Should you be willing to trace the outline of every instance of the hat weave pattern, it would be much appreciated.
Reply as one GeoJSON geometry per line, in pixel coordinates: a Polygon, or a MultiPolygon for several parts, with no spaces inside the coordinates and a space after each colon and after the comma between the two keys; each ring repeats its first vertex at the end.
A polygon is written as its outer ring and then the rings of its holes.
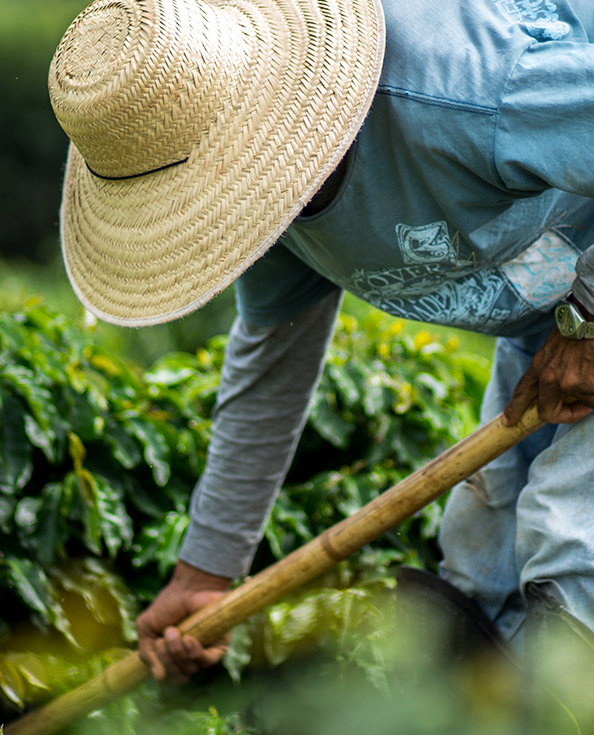
{"type": "Polygon", "coordinates": [[[321,0],[317,3],[287,0],[95,0],[69,27],[53,58],[49,76],[50,98],[57,118],[71,140],[64,185],[61,219],[62,247],[68,274],[79,299],[98,317],[121,325],[140,326],[168,321],[193,311],[229,285],[271,246],[334,169],[356,135],[374,96],[383,56],[383,18],[375,0],[321,0]]]}

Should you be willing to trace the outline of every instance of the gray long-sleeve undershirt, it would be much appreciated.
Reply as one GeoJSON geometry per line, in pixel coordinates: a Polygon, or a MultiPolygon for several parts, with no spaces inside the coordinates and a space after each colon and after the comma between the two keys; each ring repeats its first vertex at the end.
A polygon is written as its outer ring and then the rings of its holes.
{"type": "Polygon", "coordinates": [[[192,498],[190,523],[179,558],[205,571],[227,577],[237,577],[247,573],[257,545],[262,536],[269,513],[290,464],[306,418],[309,402],[318,380],[341,300],[341,292],[336,290],[291,321],[272,327],[252,327],[237,317],[230,333],[213,420],[212,435],[205,469],[192,498]]]}

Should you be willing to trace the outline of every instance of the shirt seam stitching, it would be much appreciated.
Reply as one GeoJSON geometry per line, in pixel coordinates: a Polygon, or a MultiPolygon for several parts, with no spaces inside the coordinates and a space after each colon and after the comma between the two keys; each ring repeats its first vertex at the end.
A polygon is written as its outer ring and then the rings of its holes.
{"type": "Polygon", "coordinates": [[[478,114],[488,115],[492,115],[497,112],[497,107],[492,107],[446,97],[435,96],[426,94],[388,85],[380,85],[377,93],[407,99],[435,106],[452,108],[474,112],[478,114]]]}

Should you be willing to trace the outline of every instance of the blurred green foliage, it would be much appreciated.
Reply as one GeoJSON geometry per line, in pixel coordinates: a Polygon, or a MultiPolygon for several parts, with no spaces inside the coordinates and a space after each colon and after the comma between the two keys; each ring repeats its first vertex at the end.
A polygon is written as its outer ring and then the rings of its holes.
{"type": "Polygon", "coordinates": [[[0,233],[0,253],[4,257],[16,255],[42,262],[52,261],[57,250],[57,224],[62,172],[68,142],[53,116],[47,90],[47,74],[53,52],[68,24],[87,4],[82,0],[3,0],[0,4],[0,66],[3,72],[0,78],[0,96],[2,100],[2,113],[0,117],[0,169],[3,173],[0,182],[0,217],[3,224],[0,233]]]}
{"type": "MultiPolygon", "coordinates": [[[[147,370],[111,353],[97,341],[95,330],[32,302],[0,317],[0,523],[3,535],[0,577],[2,608],[0,687],[6,703],[20,707],[62,687],[89,672],[89,656],[114,656],[134,640],[133,617],[163,584],[173,565],[187,521],[186,506],[194,481],[201,472],[209,435],[209,415],[215,398],[225,341],[217,337],[195,353],[173,352],[162,356],[147,370]]],[[[489,370],[485,358],[459,355],[455,337],[443,346],[424,331],[407,337],[403,323],[371,311],[364,322],[343,314],[291,474],[274,511],[253,568],[254,572],[353,511],[467,432],[476,423],[478,402],[489,370]]],[[[307,590],[304,605],[296,599],[264,614],[256,628],[233,649],[227,667],[236,676],[260,649],[269,666],[286,660],[307,636],[317,639],[313,624],[330,611],[328,645],[342,641],[341,658],[350,658],[381,679],[378,649],[356,656],[347,620],[375,619],[377,607],[369,590],[392,590],[391,566],[402,559],[434,568],[437,558],[435,539],[441,511],[438,503],[403,524],[397,533],[362,551],[316,591],[307,590]],[[255,644],[257,635],[266,639],[264,647],[255,644]]]]}
{"type": "Polygon", "coordinates": [[[204,346],[211,337],[228,331],[235,314],[233,289],[228,289],[201,309],[186,317],[169,323],[140,329],[119,327],[102,322],[97,322],[85,311],[75,295],[69,283],[61,260],[55,260],[50,264],[37,264],[33,262],[9,260],[0,263],[0,310],[11,311],[19,308],[22,303],[31,299],[38,298],[51,309],[62,314],[75,321],[85,321],[92,324],[96,341],[111,352],[144,368],[153,363],[160,355],[174,351],[193,351],[204,346]]]}

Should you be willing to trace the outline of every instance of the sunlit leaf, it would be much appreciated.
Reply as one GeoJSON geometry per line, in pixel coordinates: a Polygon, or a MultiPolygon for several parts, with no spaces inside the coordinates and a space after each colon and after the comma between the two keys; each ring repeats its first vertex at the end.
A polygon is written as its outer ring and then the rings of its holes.
{"type": "Polygon", "coordinates": [[[48,684],[46,671],[39,657],[30,653],[19,653],[11,652],[6,654],[6,660],[10,662],[24,680],[31,686],[40,689],[47,690],[50,688],[48,684]]]}
{"type": "Polygon", "coordinates": [[[186,353],[170,353],[156,361],[150,370],[145,373],[145,379],[150,384],[156,384],[166,386],[171,386],[178,385],[194,374],[196,369],[196,361],[194,357],[186,353]]]}
{"type": "Polygon", "coordinates": [[[86,450],[79,436],[73,432],[68,432],[69,452],[74,464],[75,470],[80,470],[84,462],[86,455],[86,450]]]}
{"type": "Polygon", "coordinates": [[[122,371],[120,366],[111,358],[105,355],[95,354],[90,359],[90,364],[110,377],[114,377],[120,375],[122,371]]]}
{"type": "Polygon", "coordinates": [[[129,641],[137,640],[134,622],[135,617],[138,612],[132,595],[119,576],[108,569],[104,563],[99,560],[87,557],[74,563],[63,563],[52,571],[52,576],[55,586],[73,593],[81,598],[92,617],[98,624],[121,627],[124,638],[129,641]]]}
{"type": "Polygon", "coordinates": [[[0,654],[0,691],[5,697],[18,706],[22,708],[24,706],[25,688],[24,682],[18,670],[7,660],[6,656],[0,654]]]}

